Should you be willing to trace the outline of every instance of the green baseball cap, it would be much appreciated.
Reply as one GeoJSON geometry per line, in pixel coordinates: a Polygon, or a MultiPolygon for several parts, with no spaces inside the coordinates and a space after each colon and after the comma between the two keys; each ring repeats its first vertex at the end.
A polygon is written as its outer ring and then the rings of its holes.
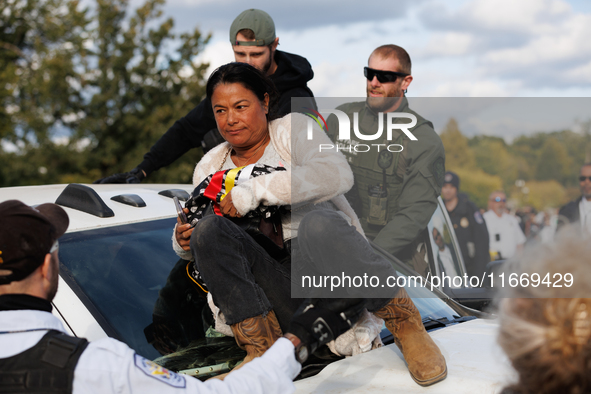
{"type": "Polygon", "coordinates": [[[233,22],[230,28],[230,41],[232,45],[251,46],[267,46],[273,43],[276,37],[274,23],[269,14],[261,10],[255,9],[249,9],[242,12],[233,22]],[[237,41],[236,36],[241,29],[249,29],[253,31],[255,36],[255,41],[237,41]]]}

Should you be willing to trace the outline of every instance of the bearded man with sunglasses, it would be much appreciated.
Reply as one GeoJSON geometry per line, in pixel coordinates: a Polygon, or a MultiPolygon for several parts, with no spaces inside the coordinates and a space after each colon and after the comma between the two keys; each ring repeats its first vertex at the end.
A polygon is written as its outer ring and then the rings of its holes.
{"type": "Polygon", "coordinates": [[[561,208],[559,212],[559,228],[566,223],[579,224],[582,230],[591,236],[591,163],[586,163],[580,168],[579,183],[580,189],[582,196],[575,200],[570,202],[561,208]]]}
{"type": "MultiPolygon", "coordinates": [[[[359,217],[365,234],[388,252],[405,261],[420,260],[416,255],[421,234],[426,234],[428,223],[437,206],[437,199],[441,192],[445,170],[445,155],[442,141],[433,129],[433,124],[409,108],[405,92],[412,81],[410,57],[404,49],[395,45],[385,45],[374,49],[363,72],[366,78],[367,100],[345,104],[336,108],[349,116],[352,138],[347,140],[338,139],[339,121],[334,114],[327,118],[327,133],[346,157],[354,174],[354,186],[346,195],[359,217]],[[387,124],[406,124],[414,117],[416,123],[404,132],[399,128],[384,133],[387,124]],[[356,149],[364,145],[371,149],[356,149]]],[[[420,314],[404,288],[399,288],[395,296],[386,306],[374,313],[378,317],[383,319],[402,352],[412,377],[419,384],[425,386],[439,382],[447,376],[446,362],[438,347],[432,340],[422,324],[420,314]]]]}
{"type": "MultiPolygon", "coordinates": [[[[359,216],[366,235],[390,253],[405,261],[412,259],[415,241],[427,225],[437,206],[437,198],[440,194],[445,172],[445,155],[443,145],[431,122],[409,108],[405,93],[412,81],[410,55],[402,48],[395,45],[383,45],[373,51],[364,70],[366,80],[367,100],[360,102],[345,104],[338,108],[350,117],[353,137],[354,117],[358,114],[359,131],[366,135],[374,135],[381,125],[385,128],[388,113],[413,114],[417,120],[416,125],[407,129],[417,138],[413,140],[399,129],[393,129],[391,141],[387,139],[387,133],[383,132],[378,139],[370,141],[355,141],[356,136],[347,141],[337,140],[338,124],[336,116],[332,115],[327,120],[329,136],[339,144],[340,151],[347,156],[355,176],[355,187],[346,195],[359,216]],[[368,152],[348,151],[346,145],[353,146],[362,142],[371,146],[368,152]]],[[[409,118],[395,116],[391,123],[409,123],[409,118]]]]}

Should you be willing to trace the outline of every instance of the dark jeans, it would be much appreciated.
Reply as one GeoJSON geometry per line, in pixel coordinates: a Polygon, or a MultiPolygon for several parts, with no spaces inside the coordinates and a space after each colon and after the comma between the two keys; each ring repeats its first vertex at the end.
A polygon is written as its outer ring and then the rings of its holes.
{"type": "Polygon", "coordinates": [[[389,276],[396,278],[396,272],[392,265],[383,257],[375,253],[366,239],[337,212],[328,210],[317,210],[309,213],[301,221],[298,229],[297,246],[293,246],[292,259],[292,294],[301,297],[328,298],[366,298],[366,308],[373,312],[384,306],[398,291],[397,287],[382,286],[389,276]],[[351,278],[364,278],[378,277],[380,284],[373,288],[365,278],[363,286],[348,285],[348,283],[338,288],[331,289],[330,282],[325,286],[314,287],[302,286],[302,276],[313,276],[318,279],[335,276],[342,282],[343,276],[351,278]]]}
{"type": "Polygon", "coordinates": [[[281,264],[275,260],[241,228],[228,219],[215,215],[209,215],[198,222],[191,237],[191,249],[197,263],[197,267],[209,289],[215,303],[225,315],[227,324],[231,325],[252,317],[265,314],[273,309],[283,331],[286,332],[292,317],[303,300],[290,297],[290,279],[291,275],[289,262],[281,264]]]}
{"type": "MultiPolygon", "coordinates": [[[[349,276],[378,275],[381,281],[388,276],[396,276],[395,270],[388,261],[376,254],[365,239],[335,211],[317,210],[307,214],[300,223],[298,237],[292,244],[293,250],[292,265],[287,262],[280,263],[275,260],[242,229],[226,218],[215,215],[208,216],[198,222],[191,238],[191,249],[199,270],[211,293],[215,303],[225,315],[226,321],[230,325],[274,310],[283,331],[287,330],[292,317],[305,297],[324,297],[322,292],[307,290],[294,293],[298,298],[292,298],[292,271],[290,265],[294,266],[294,284],[298,285],[301,275],[327,275],[345,272],[349,276]]],[[[370,311],[376,311],[386,304],[397,293],[397,288],[386,288],[377,289],[355,288],[340,289],[346,297],[366,299],[366,308],[370,311]]],[[[334,293],[327,297],[335,298],[334,293]]]]}

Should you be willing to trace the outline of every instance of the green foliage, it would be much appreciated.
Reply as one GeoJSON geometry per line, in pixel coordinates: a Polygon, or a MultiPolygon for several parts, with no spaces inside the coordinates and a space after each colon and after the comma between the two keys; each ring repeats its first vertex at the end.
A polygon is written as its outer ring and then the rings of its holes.
{"type": "Polygon", "coordinates": [[[82,182],[91,182],[101,174],[95,169],[85,169],[86,156],[84,152],[77,151],[66,145],[47,144],[44,148],[33,148],[27,149],[22,153],[10,153],[0,152],[0,162],[8,164],[0,167],[0,185],[23,186],[35,184],[52,184],[82,182]],[[77,169],[77,173],[73,174],[71,169],[77,169]]]}
{"type": "Polygon", "coordinates": [[[42,145],[47,144],[55,125],[63,121],[65,116],[80,111],[82,99],[79,90],[73,87],[76,74],[75,61],[84,51],[83,44],[87,23],[85,10],[79,10],[78,1],[50,0],[6,0],[0,18],[0,138],[15,142],[19,141],[27,146],[34,142],[42,145]]]}
{"type": "Polygon", "coordinates": [[[461,180],[460,188],[460,192],[466,193],[473,202],[480,208],[487,209],[488,197],[493,191],[503,189],[503,181],[501,177],[495,175],[491,175],[478,168],[455,168],[450,170],[456,172],[461,180]]]}
{"type": "Polygon", "coordinates": [[[473,167],[475,164],[474,152],[468,147],[468,140],[461,132],[455,119],[451,118],[440,136],[444,145],[446,158],[446,168],[466,168],[473,167]]]}
{"type": "Polygon", "coordinates": [[[461,180],[461,191],[467,193],[480,208],[486,208],[489,194],[494,190],[502,189],[508,192],[511,198],[521,205],[529,205],[539,210],[549,207],[555,208],[580,195],[577,179],[580,167],[590,157],[591,137],[591,121],[584,131],[579,134],[569,130],[549,133],[539,133],[529,136],[522,136],[514,140],[512,144],[507,144],[502,138],[487,136],[477,136],[468,140],[461,132],[455,120],[451,119],[441,136],[446,152],[446,169],[456,172],[461,180]],[[525,181],[525,186],[515,187],[517,181],[525,181]]]}
{"type": "Polygon", "coordinates": [[[573,165],[566,148],[560,142],[553,138],[548,138],[540,150],[536,168],[535,179],[542,181],[555,180],[562,183],[568,183],[571,171],[573,165]]]}
{"type": "MultiPolygon", "coordinates": [[[[204,95],[204,73],[208,65],[192,62],[209,40],[197,30],[177,37],[172,33],[173,19],[161,20],[163,0],[148,0],[129,17],[126,13],[129,0],[98,0],[88,9],[82,9],[76,0],[8,0],[7,10],[1,14],[0,47],[0,137],[21,147],[18,153],[0,153],[3,163],[10,164],[0,172],[0,186],[60,182],[90,182],[106,175],[130,170],[142,161],[142,156],[174,122],[198,104],[204,95]],[[67,145],[56,145],[54,136],[66,135],[67,145]]],[[[192,171],[202,152],[194,152],[150,177],[152,182],[190,182],[192,171]]]]}
{"type": "Polygon", "coordinates": [[[529,166],[527,161],[520,157],[512,154],[504,140],[500,138],[483,136],[477,139],[473,139],[470,144],[479,168],[481,168],[485,173],[498,176],[503,182],[500,188],[507,189],[514,184],[515,180],[525,178],[529,172],[529,166]]]}
{"type": "Polygon", "coordinates": [[[515,187],[511,195],[512,198],[517,199],[520,203],[520,205],[528,205],[533,207],[538,210],[543,210],[547,208],[558,208],[568,200],[565,189],[561,184],[554,180],[550,180],[548,181],[532,181],[526,182],[525,187],[521,188],[515,187]]]}

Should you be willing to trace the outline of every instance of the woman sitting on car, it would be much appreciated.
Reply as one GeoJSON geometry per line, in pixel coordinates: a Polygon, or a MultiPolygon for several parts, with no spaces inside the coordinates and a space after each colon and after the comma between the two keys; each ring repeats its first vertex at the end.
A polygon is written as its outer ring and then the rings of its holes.
{"type": "MultiPolygon", "coordinates": [[[[288,329],[290,320],[302,301],[291,297],[291,260],[298,253],[297,265],[306,261],[305,267],[294,267],[299,273],[308,268],[322,272],[328,266],[343,265],[339,268],[353,275],[369,271],[368,267],[395,277],[395,271],[389,263],[374,253],[364,237],[358,219],[343,194],[353,186],[353,176],[344,156],[332,150],[319,149],[321,144],[331,145],[331,141],[319,127],[315,126],[311,137],[307,132],[307,116],[295,113],[276,120],[274,114],[275,89],[271,81],[254,67],[241,63],[231,63],[217,69],[208,80],[206,91],[211,101],[218,128],[226,142],[209,151],[196,166],[192,182],[196,186],[209,176],[220,171],[256,164],[287,169],[252,178],[232,188],[219,203],[219,214],[202,217],[192,229],[190,224],[176,224],[173,245],[180,257],[189,260],[194,257],[196,265],[214,300],[230,326],[238,344],[248,352],[245,363],[260,355],[288,329]],[[232,219],[242,217],[262,205],[294,208],[281,211],[282,238],[291,245],[292,258],[275,259],[232,219]]],[[[423,327],[418,311],[404,290],[393,288],[389,297],[365,300],[367,310],[384,319],[402,350],[414,379],[420,384],[431,384],[443,379],[447,372],[444,358],[423,327]]]]}

